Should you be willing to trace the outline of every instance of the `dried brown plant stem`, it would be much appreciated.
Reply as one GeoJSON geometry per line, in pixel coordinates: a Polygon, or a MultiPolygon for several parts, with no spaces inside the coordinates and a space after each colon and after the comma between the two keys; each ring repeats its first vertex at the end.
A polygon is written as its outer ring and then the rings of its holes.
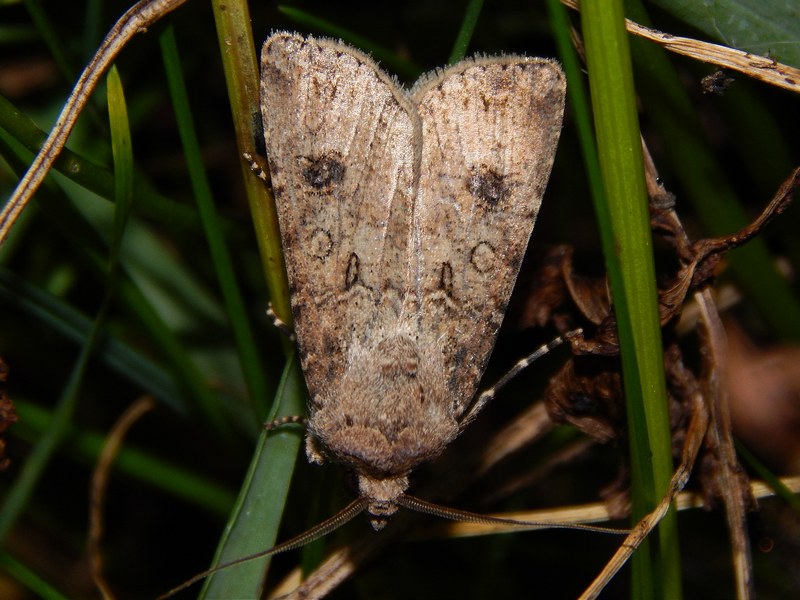
{"type": "Polygon", "coordinates": [[[695,396],[693,400],[694,408],[692,421],[688,430],[681,463],[671,480],[669,488],[655,510],[642,519],[628,536],[619,549],[598,576],[581,596],[581,600],[586,600],[597,598],[600,593],[643,541],[656,526],[667,512],[673,499],[687,482],[700,449],[708,427],[708,417],[701,397],[695,396]]]}
{"type": "Polygon", "coordinates": [[[111,429],[101,452],[91,480],[89,510],[89,525],[87,537],[87,544],[91,575],[103,598],[107,600],[113,599],[114,595],[103,574],[103,566],[101,544],[104,528],[103,512],[110,473],[125,437],[130,429],[142,416],[156,407],[156,402],[152,396],[143,396],[135,401],[123,414],[111,429]]]}
{"type": "MultiPolygon", "coordinates": [[[[626,29],[631,33],[660,45],[671,52],[742,73],[748,76],[768,84],[786,89],[800,94],[800,69],[780,63],[773,59],[713,43],[664,33],[641,25],[626,18],[626,29]]],[[[579,10],[578,0],[561,0],[563,4],[575,10],[579,10]]]]}
{"type": "Polygon", "coordinates": [[[142,0],[123,14],[106,36],[98,50],[80,76],[54,126],[35,158],[0,214],[0,246],[4,242],[14,224],[52,167],[65,145],[78,117],[87,103],[99,81],[116,56],[134,35],[144,31],[163,16],[182,4],[187,0],[142,0]]]}

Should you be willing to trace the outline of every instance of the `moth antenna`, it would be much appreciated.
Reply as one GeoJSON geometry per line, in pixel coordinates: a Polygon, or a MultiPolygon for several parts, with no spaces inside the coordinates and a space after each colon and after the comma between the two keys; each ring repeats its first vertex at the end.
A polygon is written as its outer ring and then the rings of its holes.
{"type": "Polygon", "coordinates": [[[541,346],[533,352],[520,360],[513,366],[491,387],[480,394],[473,405],[460,422],[460,429],[463,430],[473,420],[486,404],[494,398],[499,390],[526,368],[534,362],[571,338],[582,335],[583,330],[579,328],[561,335],[541,346]]]}
{"type": "Polygon", "coordinates": [[[263,424],[263,428],[268,431],[271,431],[283,426],[291,424],[306,426],[308,421],[307,417],[300,415],[286,415],[278,418],[272,421],[263,424]]]}
{"type": "Polygon", "coordinates": [[[227,568],[253,560],[289,551],[304,546],[325,536],[342,526],[364,511],[369,504],[369,500],[361,496],[336,514],[301,534],[269,549],[222,564],[202,572],[159,596],[157,600],[169,598],[184,590],[212,574],[227,568]]]}
{"type": "Polygon", "coordinates": [[[621,529],[580,524],[574,524],[528,521],[502,518],[456,509],[435,504],[403,493],[396,501],[397,504],[413,511],[431,515],[448,520],[477,523],[510,525],[535,529],[570,529],[603,533],[626,535],[630,533],[630,529],[621,529]]]}

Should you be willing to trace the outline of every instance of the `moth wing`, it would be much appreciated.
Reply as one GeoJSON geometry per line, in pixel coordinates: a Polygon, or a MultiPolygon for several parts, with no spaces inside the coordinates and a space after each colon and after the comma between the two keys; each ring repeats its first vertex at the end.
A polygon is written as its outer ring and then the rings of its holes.
{"type": "Polygon", "coordinates": [[[424,345],[439,349],[444,359],[446,383],[455,404],[455,414],[461,416],[473,397],[493,347],[540,205],[552,166],[563,117],[565,78],[557,63],[543,59],[511,57],[468,60],[421,80],[411,93],[422,123],[422,157],[415,221],[417,256],[417,295],[420,300],[419,333],[424,345]]]}
{"type": "Polygon", "coordinates": [[[406,94],[365,55],[343,44],[284,33],[272,35],[262,48],[261,101],[268,159],[291,292],[292,307],[304,371],[312,400],[318,403],[324,390],[340,379],[353,345],[369,339],[380,326],[396,320],[408,291],[408,258],[413,199],[418,179],[420,125],[406,94]]]}

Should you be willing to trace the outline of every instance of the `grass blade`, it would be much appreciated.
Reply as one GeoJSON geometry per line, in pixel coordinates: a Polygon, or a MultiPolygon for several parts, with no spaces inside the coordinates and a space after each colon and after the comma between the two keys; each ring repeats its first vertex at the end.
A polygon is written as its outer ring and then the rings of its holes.
{"type": "MultiPolygon", "coordinates": [[[[634,521],[654,509],[668,487],[673,468],[654,266],[647,197],[632,71],[622,1],[583,3],[581,13],[598,145],[598,154],[603,177],[607,207],[597,208],[618,328],[630,440],[634,521]]],[[[642,547],[633,560],[635,597],[679,598],[681,593],[680,560],[674,509],[662,521],[658,530],[658,541],[642,547]]]]}
{"type": "MultiPolygon", "coordinates": [[[[287,429],[262,433],[238,500],[222,538],[212,565],[216,566],[270,548],[275,543],[302,437],[297,429],[287,429]]],[[[223,570],[207,578],[202,594],[202,598],[253,598],[262,596],[265,573],[271,558],[266,557],[223,570]]],[[[277,395],[275,404],[281,408],[272,417],[303,414],[305,406],[305,388],[299,362],[296,357],[287,364],[277,395]]]]}

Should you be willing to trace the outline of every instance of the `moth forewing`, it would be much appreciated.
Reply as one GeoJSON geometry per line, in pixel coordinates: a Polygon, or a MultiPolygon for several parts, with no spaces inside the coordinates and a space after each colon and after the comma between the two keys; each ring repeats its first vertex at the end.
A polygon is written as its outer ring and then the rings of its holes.
{"type": "Polygon", "coordinates": [[[265,42],[262,53],[262,105],[267,153],[277,205],[300,355],[311,398],[306,454],[313,463],[331,458],[354,470],[374,526],[380,529],[408,485],[408,474],[418,463],[436,457],[458,434],[492,348],[538,212],[560,132],[565,90],[563,73],[555,62],[514,56],[468,60],[425,77],[408,93],[364,54],[341,43],[278,32],[265,42]]]}
{"type": "Polygon", "coordinates": [[[558,64],[544,59],[507,56],[467,60],[422,78],[411,92],[422,122],[423,151],[420,183],[416,203],[418,241],[417,253],[418,277],[422,284],[422,307],[420,311],[421,345],[426,348],[444,347],[444,378],[457,415],[461,416],[472,400],[493,347],[540,207],[555,155],[563,114],[566,81],[558,64]]]}

